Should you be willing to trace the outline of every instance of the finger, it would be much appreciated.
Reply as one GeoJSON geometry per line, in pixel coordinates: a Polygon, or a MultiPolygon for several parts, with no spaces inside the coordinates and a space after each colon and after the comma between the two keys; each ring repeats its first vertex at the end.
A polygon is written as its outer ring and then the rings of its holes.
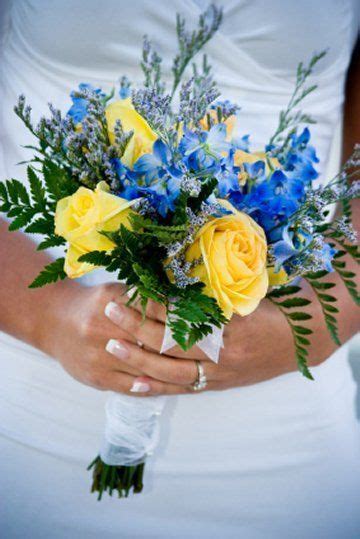
{"type": "MultiPolygon", "coordinates": [[[[129,335],[129,340],[133,342],[139,341],[144,344],[147,348],[158,352],[161,348],[164,336],[165,329],[165,325],[152,319],[147,319],[144,321],[142,315],[134,309],[120,305],[112,301],[105,306],[105,314],[111,321],[129,335]]],[[[188,351],[184,351],[177,346],[170,350],[168,355],[175,358],[192,359],[207,359],[207,357],[199,348],[195,347],[188,351]]]]}
{"type": "MultiPolygon", "coordinates": [[[[166,310],[164,306],[151,300],[150,300],[146,307],[146,317],[163,323],[163,325],[166,321],[166,310]]],[[[135,301],[132,307],[141,313],[142,311],[142,307],[139,301],[135,301]]]]}
{"type": "Polygon", "coordinates": [[[130,394],[134,396],[148,396],[171,395],[177,395],[184,394],[189,392],[189,387],[168,383],[153,379],[150,377],[144,376],[135,379],[130,394]],[[148,386],[149,388],[146,393],[139,391],[143,389],[144,385],[148,386]]]}
{"type": "MultiPolygon", "coordinates": [[[[149,300],[146,306],[146,317],[160,322],[165,323],[166,319],[166,310],[164,306],[154,301],[149,300]]],[[[118,289],[114,288],[112,291],[112,298],[114,302],[119,304],[126,305],[131,297],[131,293],[125,293],[124,288],[118,289]]],[[[140,299],[136,299],[131,305],[132,308],[141,313],[143,312],[143,308],[141,304],[140,299]]]]}
{"type": "Polygon", "coordinates": [[[141,314],[134,309],[121,305],[111,300],[105,307],[105,315],[117,326],[127,333],[132,339],[132,340],[139,341],[153,350],[160,350],[165,330],[165,326],[161,323],[151,319],[144,320],[141,314]]]}
{"type": "MultiPolygon", "coordinates": [[[[142,349],[125,341],[112,340],[109,346],[113,354],[123,362],[134,368],[155,379],[177,385],[191,385],[197,379],[198,373],[197,367],[194,360],[181,360],[165,357],[147,350],[142,349]]],[[[213,380],[217,367],[212,362],[208,361],[202,363],[207,377],[213,380]]]]}
{"type": "Polygon", "coordinates": [[[105,347],[106,352],[105,362],[102,363],[102,367],[105,367],[107,372],[121,372],[135,376],[140,376],[144,374],[144,373],[135,367],[131,365],[127,362],[122,361],[117,355],[113,353],[113,349],[117,341],[110,339],[107,343],[105,347]]]}
{"type": "Polygon", "coordinates": [[[162,382],[145,376],[139,377],[135,377],[125,374],[119,374],[114,372],[109,374],[108,374],[102,378],[101,387],[108,390],[136,397],[140,397],[164,395],[173,395],[186,393],[190,390],[183,386],[179,386],[162,382]]]}

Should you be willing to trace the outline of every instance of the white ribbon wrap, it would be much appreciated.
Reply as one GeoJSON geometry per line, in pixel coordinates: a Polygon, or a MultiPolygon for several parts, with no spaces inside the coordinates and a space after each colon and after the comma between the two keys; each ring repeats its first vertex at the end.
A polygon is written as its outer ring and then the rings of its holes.
{"type": "Polygon", "coordinates": [[[157,444],[159,435],[159,417],[163,410],[166,397],[162,396],[142,398],[137,398],[117,393],[112,393],[106,404],[106,419],[105,436],[100,454],[102,461],[109,465],[124,466],[136,465],[145,461],[147,456],[150,456],[157,444]]]}
{"type": "MultiPolygon", "coordinates": [[[[102,461],[108,465],[125,466],[130,466],[142,463],[152,454],[158,442],[160,424],[159,420],[165,404],[166,397],[162,396],[142,398],[137,398],[113,392],[106,403],[106,423],[104,440],[100,454],[102,461]]],[[[223,328],[213,327],[213,332],[200,341],[197,345],[211,360],[217,363],[219,358],[220,350],[223,346],[223,328]]],[[[166,325],[161,351],[162,354],[171,349],[176,343],[172,337],[170,328],[166,325]]]]}
{"type": "MultiPolygon", "coordinates": [[[[216,326],[212,326],[212,333],[205,337],[196,344],[210,359],[216,363],[218,363],[221,348],[225,347],[224,346],[223,341],[223,336],[224,326],[221,326],[221,328],[217,328],[216,326]]],[[[172,335],[171,330],[166,324],[165,331],[160,353],[164,353],[172,348],[177,344],[172,335]]]]}

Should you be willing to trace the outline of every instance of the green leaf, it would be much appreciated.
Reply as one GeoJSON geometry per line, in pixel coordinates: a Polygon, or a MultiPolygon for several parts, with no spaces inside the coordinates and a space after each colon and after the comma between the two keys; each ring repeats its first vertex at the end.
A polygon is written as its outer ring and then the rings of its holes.
{"type": "Polygon", "coordinates": [[[19,196],[16,185],[12,180],[7,180],[6,183],[7,190],[8,192],[8,196],[11,202],[14,204],[18,205],[20,196],[19,196]]]}
{"type": "Polygon", "coordinates": [[[323,301],[326,302],[336,302],[337,300],[338,299],[330,295],[326,294],[318,294],[318,298],[323,301]]]}
{"type": "Polygon", "coordinates": [[[324,283],[316,281],[312,281],[311,284],[312,287],[317,289],[320,290],[328,290],[333,288],[337,285],[334,283],[324,282],[324,283]]]}
{"type": "Polygon", "coordinates": [[[11,223],[9,226],[9,231],[14,231],[24,227],[31,221],[36,211],[32,208],[24,208],[23,210],[19,212],[19,213],[11,223]]]}
{"type": "Polygon", "coordinates": [[[66,279],[66,274],[64,271],[64,266],[65,258],[59,258],[53,262],[44,267],[44,268],[40,273],[29,286],[29,288],[36,288],[41,287],[47,284],[56,282],[56,281],[66,279]]]}
{"type": "Polygon", "coordinates": [[[334,313],[338,313],[339,311],[339,309],[338,309],[332,305],[325,303],[324,302],[324,307],[323,307],[325,311],[326,311],[334,313]]]}
{"type": "Polygon", "coordinates": [[[267,295],[272,298],[277,298],[298,293],[301,289],[299,286],[285,286],[286,285],[274,289],[267,295]]]}
{"type": "Polygon", "coordinates": [[[27,174],[30,185],[31,192],[34,203],[41,207],[45,207],[46,203],[46,199],[45,190],[41,181],[33,169],[29,166],[27,169],[27,174]]]}
{"type": "Polygon", "coordinates": [[[61,166],[48,159],[44,160],[42,170],[45,184],[48,192],[51,196],[53,200],[57,201],[65,197],[73,194],[79,187],[78,183],[72,179],[66,170],[61,166]]]}
{"type": "Polygon", "coordinates": [[[285,308],[301,307],[309,305],[312,302],[304,298],[298,297],[293,297],[295,298],[288,299],[279,303],[279,305],[285,308]]]}
{"type": "Polygon", "coordinates": [[[341,276],[345,278],[349,278],[351,279],[355,277],[356,277],[356,273],[349,271],[339,271],[340,274],[341,272],[341,276]]]}
{"type": "Polygon", "coordinates": [[[314,380],[314,379],[307,365],[307,361],[305,357],[301,354],[300,353],[296,353],[296,359],[299,371],[307,378],[310,380],[314,380]]]}
{"type": "Polygon", "coordinates": [[[28,194],[25,185],[19,181],[15,179],[12,179],[9,183],[13,192],[16,193],[16,201],[18,201],[25,205],[29,205],[30,203],[29,195],[28,194]]]}
{"type": "Polygon", "coordinates": [[[309,272],[305,274],[306,279],[313,280],[321,279],[322,278],[329,274],[329,272],[325,270],[320,270],[316,272],[309,272]]]}
{"type": "Polygon", "coordinates": [[[296,336],[296,341],[301,344],[308,346],[312,343],[307,339],[301,336],[296,336]]]}
{"type": "Polygon", "coordinates": [[[46,235],[47,234],[52,234],[54,230],[54,222],[52,218],[49,219],[45,217],[41,217],[32,222],[25,230],[27,233],[42,234],[46,235]]]}
{"type": "Polygon", "coordinates": [[[309,320],[313,317],[309,314],[304,312],[296,312],[292,313],[289,313],[288,316],[291,320],[298,321],[302,321],[309,320]]]}
{"type": "Polygon", "coordinates": [[[295,325],[293,326],[294,332],[302,335],[309,335],[313,333],[313,331],[309,328],[301,326],[295,325]]]}
{"type": "Polygon", "coordinates": [[[85,262],[89,264],[91,264],[95,266],[108,266],[112,261],[112,256],[106,253],[108,252],[105,251],[94,251],[81,255],[78,259],[79,262],[85,262]]]}
{"type": "Polygon", "coordinates": [[[37,250],[40,251],[54,247],[65,245],[66,242],[64,238],[55,235],[51,235],[37,245],[37,250]]]}

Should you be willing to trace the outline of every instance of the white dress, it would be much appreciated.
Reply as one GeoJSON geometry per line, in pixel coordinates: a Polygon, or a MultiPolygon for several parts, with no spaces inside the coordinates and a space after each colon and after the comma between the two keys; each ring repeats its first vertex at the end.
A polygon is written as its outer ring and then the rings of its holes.
{"type": "MultiPolygon", "coordinates": [[[[348,366],[346,346],[313,371],[316,381],[309,382],[296,372],[248,387],[169,398],[162,421],[161,445],[147,465],[145,492],[125,500],[105,497],[99,504],[89,492],[90,478],[85,467],[97,452],[103,429],[105,395],[70,378],[55,360],[4,334],[0,334],[0,534],[4,539],[30,537],[35,539],[120,538],[230,538],[261,539],[355,538],[360,536],[360,433],[354,410],[355,385],[348,366]]],[[[152,37],[165,58],[164,69],[168,73],[175,46],[174,20],[177,10],[194,22],[206,0],[12,0],[4,7],[1,55],[0,97],[1,177],[24,177],[24,170],[14,165],[29,154],[19,146],[32,140],[11,110],[19,93],[26,93],[37,117],[45,111],[48,100],[65,110],[69,105],[68,92],[82,81],[101,85],[108,90],[123,72],[136,81],[142,80],[138,65],[143,33],[152,37]]],[[[222,29],[207,48],[224,96],[241,103],[238,128],[240,134],[252,133],[253,148],[265,143],[274,129],[278,114],[293,90],[295,67],[300,60],[307,60],[314,50],[330,49],[313,78],[320,88],[306,100],[305,109],[318,120],[311,132],[321,160],[320,169],[324,174],[335,129],[341,117],[344,81],[357,30],[356,0],[224,0],[225,18],[222,29]]],[[[88,285],[108,277],[95,272],[85,280],[88,285]]]]}

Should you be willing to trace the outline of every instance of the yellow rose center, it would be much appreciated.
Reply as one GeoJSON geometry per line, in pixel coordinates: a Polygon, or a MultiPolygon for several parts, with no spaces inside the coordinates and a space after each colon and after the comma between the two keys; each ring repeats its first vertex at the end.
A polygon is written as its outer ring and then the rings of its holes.
{"type": "Polygon", "coordinates": [[[83,195],[79,197],[74,197],[72,203],[72,207],[74,214],[73,213],[74,218],[80,221],[84,218],[91,209],[93,209],[95,204],[93,196],[83,195]]]}

